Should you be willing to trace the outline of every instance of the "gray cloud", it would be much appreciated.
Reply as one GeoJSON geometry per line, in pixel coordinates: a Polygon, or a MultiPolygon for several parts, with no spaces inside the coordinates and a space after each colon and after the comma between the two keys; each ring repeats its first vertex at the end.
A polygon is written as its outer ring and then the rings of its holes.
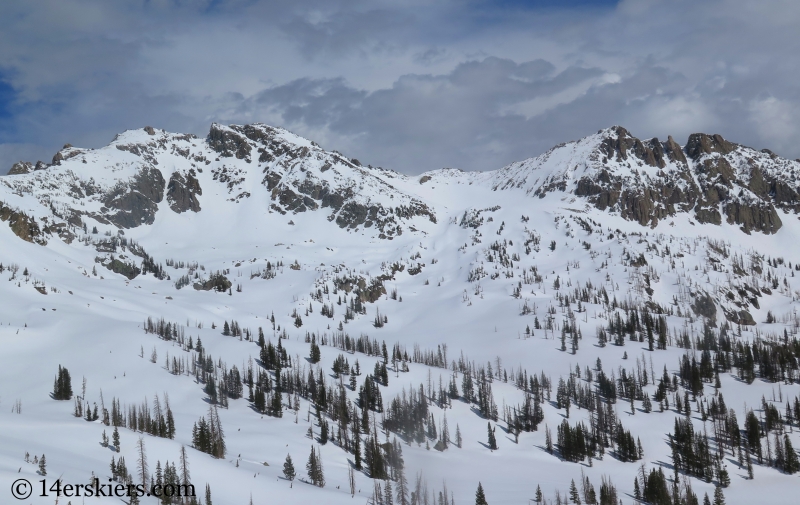
{"type": "Polygon", "coordinates": [[[44,0],[0,5],[0,80],[14,88],[13,97],[0,104],[9,115],[0,118],[0,171],[21,157],[48,159],[65,142],[92,147],[106,144],[118,131],[149,125],[204,135],[211,121],[266,122],[283,126],[368,163],[411,173],[447,166],[469,169],[492,169],[617,123],[641,137],[674,135],[681,143],[693,131],[717,132],[734,141],[775,151],[787,157],[800,157],[800,86],[799,39],[794,33],[800,17],[800,4],[787,0],[771,2],[769,8],[743,0],[688,1],[626,0],[607,8],[532,8],[514,2],[503,8],[479,0],[409,1],[236,0],[119,2],[44,0]]]}

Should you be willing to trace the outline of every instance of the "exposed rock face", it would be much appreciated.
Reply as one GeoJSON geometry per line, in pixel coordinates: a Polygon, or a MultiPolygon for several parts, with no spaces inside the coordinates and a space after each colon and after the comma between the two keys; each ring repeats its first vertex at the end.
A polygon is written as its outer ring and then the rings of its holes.
{"type": "Polygon", "coordinates": [[[35,219],[20,211],[11,208],[4,203],[0,201],[0,221],[8,222],[11,229],[18,237],[26,241],[42,245],[46,245],[47,241],[44,236],[46,230],[41,230],[35,219]]]}
{"type": "Polygon", "coordinates": [[[628,160],[628,154],[644,161],[647,165],[662,168],[665,166],[664,157],[664,150],[656,138],[646,144],[638,139],[631,136],[625,128],[617,126],[611,129],[615,135],[611,135],[604,139],[600,146],[600,151],[608,158],[613,158],[619,161],[628,160]]]}
{"type": "Polygon", "coordinates": [[[215,151],[224,157],[229,157],[234,156],[238,159],[250,160],[250,155],[252,148],[247,140],[246,136],[240,133],[243,129],[240,127],[233,127],[225,128],[215,124],[210,129],[207,139],[208,145],[215,151]]]}
{"type": "MultiPolygon", "coordinates": [[[[390,171],[362,167],[358,161],[349,159],[337,152],[326,152],[313,142],[299,142],[288,135],[286,131],[260,124],[239,126],[235,125],[228,126],[212,125],[207,140],[209,146],[222,157],[234,157],[248,161],[258,153],[258,165],[263,174],[262,184],[270,191],[271,209],[281,213],[296,213],[326,209],[330,211],[328,219],[343,228],[374,227],[379,231],[380,238],[390,238],[402,234],[401,220],[421,216],[436,222],[434,212],[422,202],[399,192],[380,175],[394,177],[390,171]],[[360,193],[368,187],[372,196],[365,198],[360,193]],[[380,195],[390,195],[384,200],[380,195]]],[[[236,195],[233,200],[238,201],[242,196],[249,197],[249,193],[240,187],[244,176],[224,167],[214,172],[215,179],[227,184],[229,193],[236,195]]]]}
{"type": "Polygon", "coordinates": [[[689,157],[696,160],[700,158],[702,155],[714,153],[727,154],[731,152],[735,149],[735,145],[723,139],[719,134],[709,135],[701,133],[696,133],[689,136],[686,148],[686,152],[689,157]]]}
{"type": "Polygon", "coordinates": [[[691,306],[696,315],[704,317],[714,326],[716,322],[716,314],[717,310],[713,298],[706,292],[700,292],[695,294],[694,301],[691,306]]]}
{"type": "Polygon", "coordinates": [[[755,320],[750,313],[746,310],[733,310],[731,311],[725,311],[726,318],[733,323],[742,325],[747,326],[752,326],[756,324],[755,320]]]}
{"type": "Polygon", "coordinates": [[[224,292],[230,289],[232,285],[231,281],[221,274],[217,273],[210,276],[210,278],[201,284],[202,283],[195,283],[192,287],[196,290],[201,290],[208,291],[213,290],[219,292],[224,292]]]}
{"type": "Polygon", "coordinates": [[[173,173],[167,187],[167,200],[171,209],[177,213],[181,213],[186,211],[199,212],[201,208],[196,195],[202,195],[202,190],[196,177],[195,170],[190,170],[186,177],[178,172],[173,173]]]}
{"type": "Polygon", "coordinates": [[[26,174],[31,172],[35,169],[33,163],[24,161],[19,161],[21,162],[13,163],[12,167],[8,173],[8,175],[13,175],[26,174]]]}
{"type": "Polygon", "coordinates": [[[122,275],[129,279],[132,279],[138,276],[142,271],[133,263],[128,263],[114,257],[111,261],[104,265],[108,269],[115,273],[121,274],[122,275]]]}
{"type": "MultiPolygon", "coordinates": [[[[575,165],[550,175],[537,187],[531,189],[535,195],[542,197],[553,191],[574,191],[575,195],[584,197],[599,210],[618,211],[622,217],[645,226],[655,226],[660,220],[688,211],[698,222],[719,225],[724,221],[739,226],[744,233],[758,232],[770,234],[778,231],[783,224],[775,207],[796,213],[800,212],[800,191],[796,175],[800,170],[800,164],[779,158],[770,152],[759,152],[727,141],[719,135],[691,134],[684,150],[670,136],[666,143],[655,139],[639,141],[621,126],[599,132],[591,153],[582,160],[574,160],[575,165]],[[580,164],[584,164],[583,175],[578,175],[580,164]]],[[[544,165],[558,148],[542,156],[538,163],[544,165]]],[[[509,180],[503,186],[523,186],[509,180]]],[[[566,150],[571,146],[560,146],[566,150]]]]}
{"type": "Polygon", "coordinates": [[[5,183],[12,192],[32,195],[53,217],[45,223],[67,241],[74,237],[72,227],[82,227],[87,219],[125,229],[153,223],[164,196],[173,213],[201,212],[200,196],[213,185],[213,194],[235,204],[252,196],[260,183],[267,191],[258,196],[267,198],[264,211],[282,213],[319,212],[342,228],[374,230],[376,237],[390,239],[416,227],[406,222],[419,217],[436,223],[434,211],[413,194],[394,187],[392,179],[407,179],[392,171],[366,166],[337,152],[327,152],[315,143],[284,130],[261,124],[225,126],[214,124],[204,140],[191,135],[173,134],[150,127],[123,132],[115,137],[111,145],[97,150],[78,149],[66,144],[54,157],[52,164],[23,162],[15,165],[12,173],[27,176],[10,178],[5,183]]]}
{"type": "MultiPolygon", "coordinates": [[[[83,226],[85,218],[126,229],[154,222],[159,205],[165,195],[170,208],[177,213],[201,211],[200,199],[203,189],[237,204],[253,194],[264,201],[264,211],[281,213],[320,212],[331,222],[347,230],[368,229],[380,238],[389,239],[419,228],[409,222],[418,218],[435,223],[438,217],[423,199],[407,187],[408,178],[392,171],[371,167],[279,128],[261,124],[224,126],[213,124],[204,140],[191,135],[171,134],[151,127],[123,132],[108,147],[96,151],[75,148],[67,144],[54,156],[52,164],[22,162],[15,164],[5,185],[18,194],[34,194],[48,216],[45,233],[71,240],[70,227],[83,226]],[[158,166],[171,172],[167,184],[158,166]]],[[[543,155],[470,179],[481,184],[489,182],[494,190],[517,188],[542,198],[553,192],[572,193],[601,211],[612,212],[646,227],[683,213],[701,223],[736,226],[746,233],[776,233],[782,226],[781,212],[800,213],[800,162],[783,159],[766,150],[758,151],[727,141],[719,135],[692,134],[683,149],[673,138],[640,140],[618,125],[580,140],[557,146],[543,155]]],[[[443,177],[467,177],[447,170],[418,177],[418,185],[443,177]]]]}
{"type": "Polygon", "coordinates": [[[725,206],[726,217],[729,224],[735,223],[741,226],[742,230],[748,233],[751,231],[760,231],[768,234],[777,232],[782,225],[780,218],[772,204],[764,202],[755,202],[749,205],[743,204],[737,201],[733,201],[725,206]]]}
{"type": "Polygon", "coordinates": [[[160,171],[154,167],[145,166],[129,183],[120,183],[106,195],[104,202],[105,207],[101,209],[108,221],[122,228],[132,228],[144,224],[150,224],[154,222],[158,203],[162,201],[165,188],[165,181],[160,171]]]}

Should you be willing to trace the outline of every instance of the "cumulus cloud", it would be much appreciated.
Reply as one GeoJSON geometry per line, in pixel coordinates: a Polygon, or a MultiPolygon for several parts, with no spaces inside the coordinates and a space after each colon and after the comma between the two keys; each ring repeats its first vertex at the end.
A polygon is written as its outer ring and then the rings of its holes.
{"type": "Polygon", "coordinates": [[[736,142],[773,150],[786,157],[799,157],[800,63],[796,58],[800,43],[794,32],[800,17],[800,3],[788,0],[771,1],[769,8],[744,0],[712,0],[700,3],[683,0],[536,1],[443,0],[439,2],[372,0],[208,0],[197,2],[41,0],[0,4],[0,172],[22,157],[47,160],[64,142],[91,147],[105,145],[118,131],[148,125],[204,135],[211,121],[270,123],[286,127],[367,163],[412,173],[448,166],[471,170],[492,169],[617,123],[644,137],[672,135],[681,143],[694,131],[718,133],[736,142]]]}

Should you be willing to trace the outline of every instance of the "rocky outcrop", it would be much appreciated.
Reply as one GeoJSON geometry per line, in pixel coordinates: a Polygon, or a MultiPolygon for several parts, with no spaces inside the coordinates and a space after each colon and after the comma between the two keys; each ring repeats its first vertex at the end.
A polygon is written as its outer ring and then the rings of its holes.
{"type": "Polygon", "coordinates": [[[725,140],[718,134],[710,135],[702,133],[696,133],[690,135],[685,148],[687,155],[691,158],[697,160],[703,155],[712,153],[727,154],[733,151],[736,147],[736,145],[725,140]]]}
{"type": "Polygon", "coordinates": [[[653,139],[645,145],[642,141],[630,135],[626,129],[620,126],[616,126],[610,129],[613,134],[606,137],[601,143],[599,148],[600,152],[604,154],[604,163],[611,159],[618,161],[627,160],[629,155],[637,158],[641,160],[646,164],[650,166],[663,168],[665,166],[664,157],[664,150],[657,139],[653,139]]]}
{"type": "Polygon", "coordinates": [[[208,134],[207,141],[209,146],[223,157],[230,157],[234,156],[238,159],[242,159],[250,161],[250,155],[252,148],[245,135],[236,131],[232,128],[223,127],[217,124],[213,124],[208,134]]]}
{"type": "Polygon", "coordinates": [[[742,309],[743,310],[726,310],[725,313],[726,319],[735,324],[746,326],[752,326],[756,325],[756,322],[750,313],[746,310],[742,309]]]}
{"type": "Polygon", "coordinates": [[[181,213],[186,211],[199,212],[201,208],[196,195],[202,195],[202,190],[196,177],[195,171],[193,169],[185,176],[177,172],[173,173],[167,187],[167,201],[174,212],[181,213]]]}
{"type": "MultiPolygon", "coordinates": [[[[435,213],[422,202],[394,188],[386,179],[399,175],[389,171],[362,166],[357,160],[350,159],[337,152],[324,151],[316,143],[300,139],[286,131],[261,124],[245,125],[232,125],[225,127],[213,124],[207,139],[209,146],[223,157],[233,156],[249,161],[254,150],[258,155],[258,165],[262,171],[262,184],[270,191],[271,209],[282,214],[324,210],[329,211],[328,219],[343,228],[352,229],[360,227],[377,229],[381,238],[390,238],[402,234],[401,220],[422,216],[436,223],[435,213]]],[[[229,193],[246,197],[250,194],[241,185],[244,177],[223,168],[213,170],[215,180],[227,183],[229,193]]]]}
{"type": "Polygon", "coordinates": [[[24,161],[19,161],[21,162],[14,163],[7,175],[14,175],[25,174],[30,173],[34,171],[34,167],[33,163],[24,161]]]}
{"type": "MultiPolygon", "coordinates": [[[[680,213],[690,213],[698,222],[719,225],[725,222],[738,226],[746,233],[756,232],[770,234],[777,232],[783,224],[776,208],[800,214],[800,189],[796,180],[800,172],[800,164],[780,159],[772,153],[758,152],[730,142],[718,135],[691,134],[685,148],[681,148],[670,136],[666,143],[655,139],[640,141],[623,128],[618,126],[599,132],[591,153],[583,159],[572,159],[565,167],[548,175],[538,187],[530,189],[540,198],[554,191],[570,192],[586,199],[600,211],[617,211],[624,218],[646,226],[654,226],[662,220],[680,213]],[[582,175],[577,175],[582,164],[582,175]]],[[[523,187],[526,175],[517,175],[523,182],[509,180],[503,183],[503,187],[523,187]]],[[[569,146],[560,146],[542,156],[539,164],[546,164],[553,152],[561,148],[576,149],[569,146]]],[[[575,144],[593,141],[585,139],[575,144]]]]}
{"type": "Polygon", "coordinates": [[[141,272],[140,268],[133,263],[129,263],[112,257],[111,260],[104,264],[106,268],[115,273],[122,275],[131,280],[138,276],[141,272]]]}
{"type": "Polygon", "coordinates": [[[702,291],[698,293],[695,293],[693,302],[691,308],[696,315],[704,317],[713,325],[716,323],[716,315],[717,309],[713,297],[706,292],[702,291]]]}
{"type": "Polygon", "coordinates": [[[106,196],[104,200],[104,206],[101,210],[109,222],[121,228],[131,228],[146,224],[152,224],[155,219],[155,215],[158,209],[157,204],[162,201],[165,188],[165,181],[160,171],[154,167],[145,166],[130,182],[117,184],[106,196]]]}
{"type": "Polygon", "coordinates": [[[46,245],[47,243],[45,236],[46,229],[41,229],[35,219],[18,210],[13,209],[4,203],[0,201],[0,221],[4,222],[8,222],[9,226],[13,233],[23,240],[41,245],[46,245]]]}
{"type": "Polygon", "coordinates": [[[195,290],[201,290],[208,291],[213,290],[219,292],[224,292],[229,290],[232,285],[231,281],[226,277],[219,273],[211,275],[209,279],[201,283],[196,283],[192,285],[195,290]]]}
{"type": "Polygon", "coordinates": [[[726,204],[724,209],[726,214],[726,219],[729,224],[735,224],[740,225],[742,230],[748,234],[752,231],[756,231],[768,234],[774,233],[778,231],[782,225],[782,221],[771,203],[761,202],[756,202],[749,205],[738,201],[733,201],[726,204]]]}

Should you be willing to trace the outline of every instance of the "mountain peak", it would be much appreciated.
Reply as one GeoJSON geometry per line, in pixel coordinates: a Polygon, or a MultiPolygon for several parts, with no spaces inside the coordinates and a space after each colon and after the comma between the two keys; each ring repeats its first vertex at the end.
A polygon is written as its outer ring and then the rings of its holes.
{"type": "Polygon", "coordinates": [[[783,159],[770,152],[757,151],[728,141],[718,134],[693,133],[683,148],[670,135],[666,141],[638,138],[618,124],[576,141],[560,144],[543,154],[494,171],[473,174],[450,169],[429,172],[413,179],[389,170],[366,166],[335,151],[325,151],[315,142],[284,129],[263,124],[227,125],[212,123],[205,138],[148,127],[120,132],[109,145],[99,149],[81,149],[66,144],[53,158],[52,164],[15,163],[12,177],[2,178],[0,201],[23,208],[34,218],[62,224],[61,232],[89,220],[123,229],[153,225],[159,215],[203,213],[200,221],[210,220],[212,214],[225,213],[267,217],[297,215],[319,216],[345,230],[391,240],[407,231],[424,233],[428,223],[437,223],[437,213],[450,208],[442,201],[462,201],[468,186],[493,190],[517,190],[541,198],[560,193],[571,195],[599,211],[615,213],[623,218],[650,227],[682,213],[701,223],[735,225],[745,232],[776,233],[782,225],[781,212],[800,213],[800,189],[795,181],[800,174],[800,163],[783,159]]]}
{"type": "Polygon", "coordinates": [[[760,152],[728,141],[718,134],[695,133],[690,136],[685,147],[681,147],[670,135],[665,143],[656,138],[640,140],[622,126],[613,126],[579,140],[559,145],[540,156],[512,164],[496,172],[492,182],[495,189],[520,188],[540,198],[552,192],[564,192],[585,198],[598,210],[617,212],[624,218],[649,226],[655,226],[659,221],[680,213],[689,213],[701,223],[720,224],[724,221],[738,226],[745,232],[775,233],[783,224],[776,209],[795,212],[800,211],[800,197],[795,177],[800,167],[800,163],[779,158],[772,153],[760,152]]]}

